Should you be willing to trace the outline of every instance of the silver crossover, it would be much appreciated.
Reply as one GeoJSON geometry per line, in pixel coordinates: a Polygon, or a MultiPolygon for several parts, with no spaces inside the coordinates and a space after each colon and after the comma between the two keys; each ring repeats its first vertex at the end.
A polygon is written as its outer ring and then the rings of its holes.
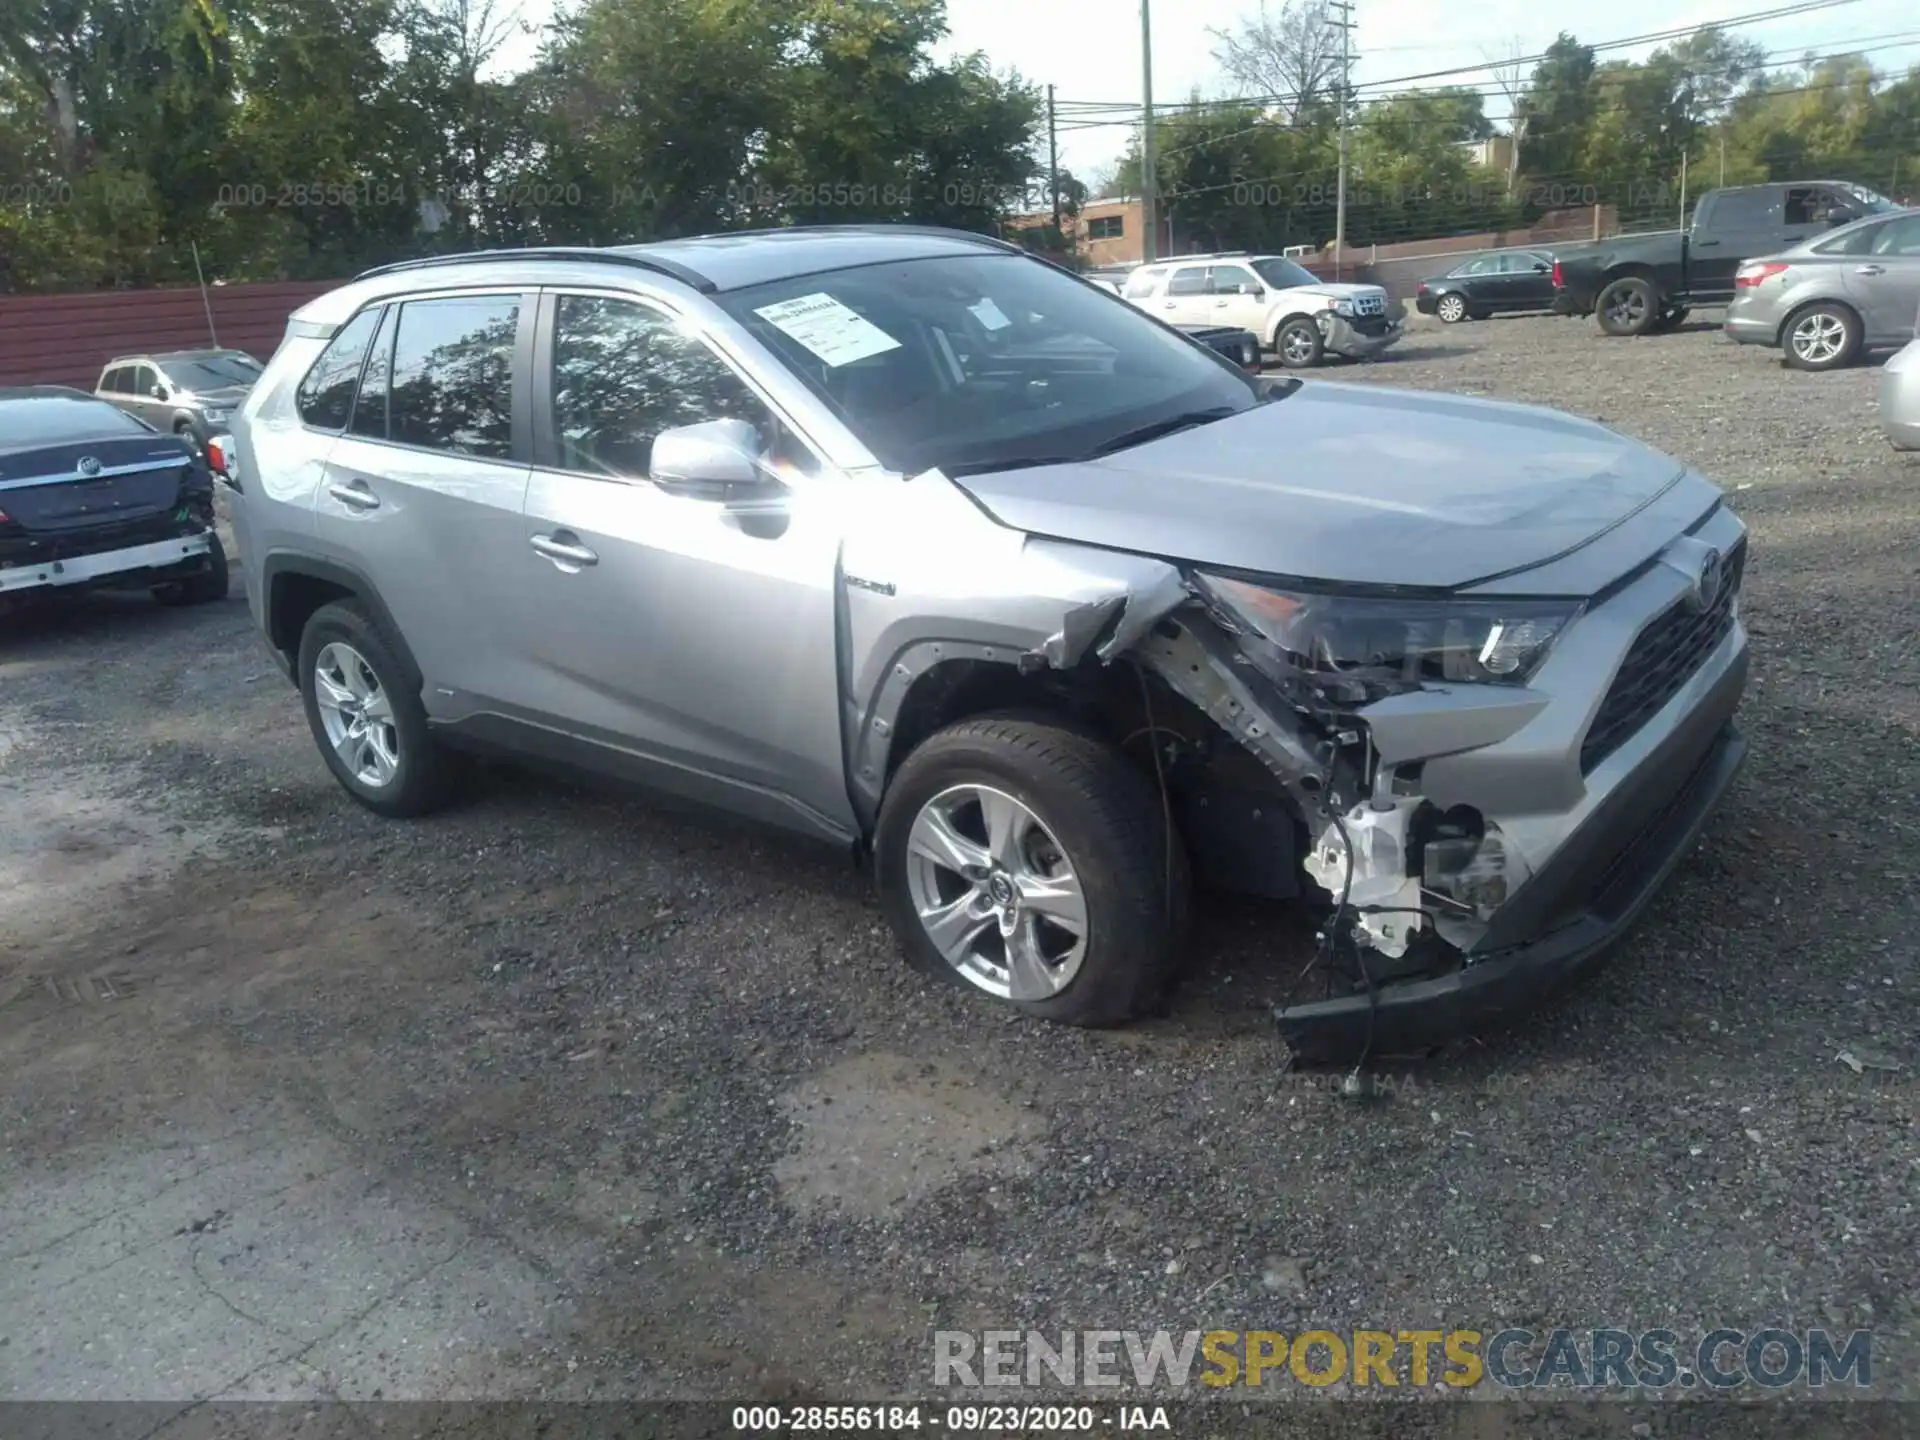
{"type": "Polygon", "coordinates": [[[1880,376],[1879,406],[1883,430],[1896,450],[1920,451],[1920,315],[1917,315],[1913,339],[1885,364],[1880,376]]]}
{"type": "Polygon", "coordinates": [[[871,863],[885,909],[915,965],[1035,1015],[1084,1025],[1120,1022],[1147,1004],[1173,973],[1192,884],[1323,905],[1328,998],[1281,1012],[1282,1031],[1304,1052],[1330,1054],[1433,1040],[1515,1008],[1595,959],[1636,917],[1703,825],[1746,750],[1732,722],[1749,666],[1739,606],[1747,534],[1714,485],[1676,461],[1595,423],[1539,408],[1253,375],[1126,302],[999,242],[947,231],[853,227],[724,236],[604,250],[492,252],[376,270],[302,308],[239,418],[236,523],[251,606],[340,785],[378,813],[416,815],[456,793],[462,750],[504,750],[642,784],[835,843],[871,863]]]}
{"type": "Polygon", "coordinates": [[[1832,370],[1852,363],[1864,352],[1900,347],[1912,339],[1914,314],[1920,307],[1920,209],[1877,215],[1842,226],[1780,254],[1744,262],[1735,274],[1735,294],[1723,321],[1724,334],[1737,342],[1781,348],[1788,365],[1805,370],[1832,370]]]}

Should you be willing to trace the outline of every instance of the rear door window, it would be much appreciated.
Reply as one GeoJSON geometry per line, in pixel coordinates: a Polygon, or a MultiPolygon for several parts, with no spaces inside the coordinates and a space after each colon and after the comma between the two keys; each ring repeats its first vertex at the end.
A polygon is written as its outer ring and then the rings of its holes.
{"type": "Polygon", "coordinates": [[[1880,227],[1868,252],[1873,255],[1901,258],[1920,258],[1920,215],[1911,215],[1890,221],[1880,227]]]}
{"type": "Polygon", "coordinates": [[[521,300],[517,295],[449,296],[402,304],[392,361],[389,437],[393,442],[488,459],[509,459],[512,452],[512,374],[521,300]]]}
{"type": "Polygon", "coordinates": [[[1229,295],[1239,293],[1239,288],[1243,285],[1258,287],[1258,283],[1250,270],[1236,266],[1213,266],[1208,273],[1208,287],[1211,294],[1218,295],[1229,295]]]}
{"type": "Polygon", "coordinates": [[[337,432],[344,428],[351,413],[365,357],[382,312],[379,307],[360,312],[338,332],[309,369],[296,391],[295,406],[303,422],[314,429],[337,432]]]}
{"type": "Polygon", "coordinates": [[[1766,228],[1777,222],[1778,192],[1763,188],[1717,191],[1707,206],[1705,216],[1698,221],[1706,230],[1717,232],[1731,232],[1766,228]]]}
{"type": "Polygon", "coordinates": [[[141,365],[134,368],[133,393],[145,398],[152,398],[153,389],[158,383],[158,373],[155,368],[149,365],[141,365]]]}
{"type": "Polygon", "coordinates": [[[1206,280],[1207,270],[1203,267],[1184,267],[1173,272],[1167,291],[1170,297],[1200,295],[1206,293],[1206,280]]]}

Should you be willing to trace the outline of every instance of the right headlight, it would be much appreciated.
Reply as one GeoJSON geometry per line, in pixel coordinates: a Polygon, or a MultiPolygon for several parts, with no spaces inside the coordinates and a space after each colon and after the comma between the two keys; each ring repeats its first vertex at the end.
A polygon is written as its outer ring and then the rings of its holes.
{"type": "Polygon", "coordinates": [[[1330,704],[1355,707],[1432,683],[1525,684],[1541,666],[1561,632],[1581,612],[1581,602],[1568,600],[1401,599],[1280,590],[1204,572],[1196,577],[1205,592],[1248,632],[1249,654],[1276,675],[1286,671],[1313,684],[1330,704]]]}

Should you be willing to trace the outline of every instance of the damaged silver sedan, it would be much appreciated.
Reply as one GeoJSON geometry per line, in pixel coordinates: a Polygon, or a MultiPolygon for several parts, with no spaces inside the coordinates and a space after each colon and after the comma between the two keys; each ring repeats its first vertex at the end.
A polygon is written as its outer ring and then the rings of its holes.
{"type": "MultiPolygon", "coordinates": [[[[1118,1024],[1148,1004],[1173,976],[1195,886],[1317,906],[1327,997],[1278,1015],[1296,1051],[1330,1058],[1433,1044],[1524,1005],[1604,953],[1684,855],[1744,758],[1733,720],[1749,664],[1739,609],[1746,532],[1710,481],[1599,424],[1540,409],[1378,388],[1255,377],[1099,289],[994,241],[949,232],[849,227],[619,248],[458,256],[372,273],[303,309],[237,427],[248,487],[235,506],[255,615],[306,702],[321,751],[347,791],[383,814],[415,814],[448,797],[460,748],[505,748],[636,780],[854,848],[873,863],[885,909],[915,965],[1032,1014],[1075,1024],[1118,1024]],[[410,315],[461,295],[487,327],[468,349],[436,312],[433,335],[458,375],[486,369],[488,385],[435,394],[432,429],[399,430],[410,315]],[[463,434],[485,434],[492,449],[462,465],[463,434]]],[[[432,388],[433,353],[416,347],[409,384],[432,388]]]]}

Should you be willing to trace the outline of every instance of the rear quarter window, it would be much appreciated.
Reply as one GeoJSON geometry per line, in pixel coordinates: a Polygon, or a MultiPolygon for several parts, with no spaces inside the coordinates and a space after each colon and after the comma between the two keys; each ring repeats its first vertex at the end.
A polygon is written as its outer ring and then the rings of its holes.
{"type": "Polygon", "coordinates": [[[296,408],[303,423],[316,430],[342,431],[351,413],[366,353],[381,314],[379,306],[360,313],[341,329],[317,358],[296,390],[296,408]]]}

